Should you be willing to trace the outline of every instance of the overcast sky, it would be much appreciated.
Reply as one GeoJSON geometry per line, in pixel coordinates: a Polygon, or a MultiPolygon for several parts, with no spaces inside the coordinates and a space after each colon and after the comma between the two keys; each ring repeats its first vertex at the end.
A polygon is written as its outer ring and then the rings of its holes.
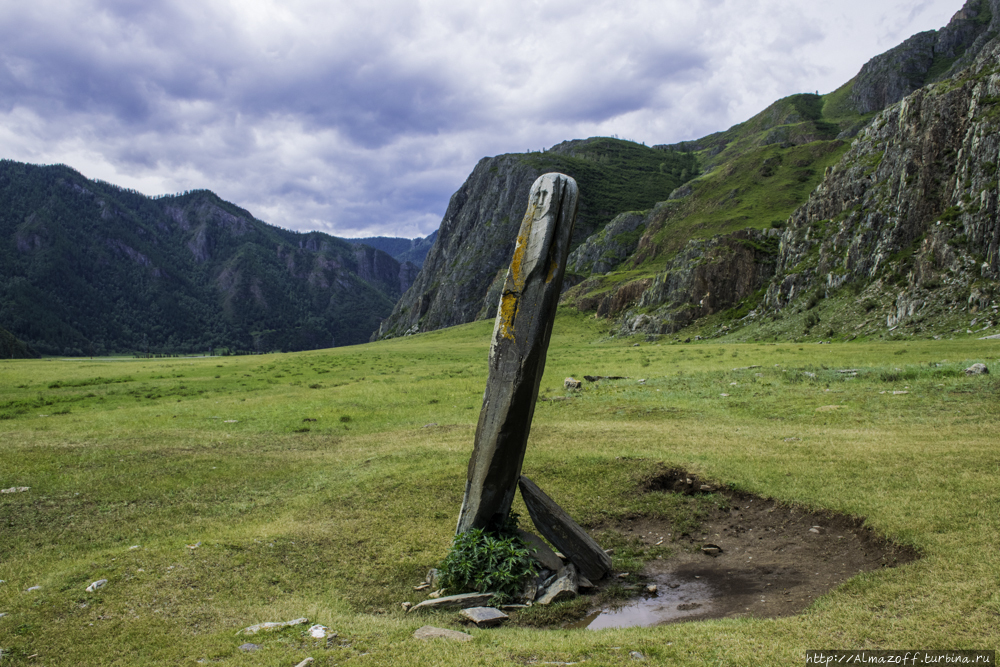
{"type": "Polygon", "coordinates": [[[941,28],[962,5],[962,0],[637,0],[633,1],[449,0],[346,2],[339,0],[0,0],[0,157],[39,164],[64,163],[85,174],[154,195],[206,187],[271,224],[302,231],[319,230],[346,237],[376,235],[423,236],[437,229],[450,197],[482,156],[541,149],[567,139],[614,135],[652,145],[696,138],[745,120],[782,96],[802,92],[830,92],[851,78],[866,61],[919,31],[941,28]]]}

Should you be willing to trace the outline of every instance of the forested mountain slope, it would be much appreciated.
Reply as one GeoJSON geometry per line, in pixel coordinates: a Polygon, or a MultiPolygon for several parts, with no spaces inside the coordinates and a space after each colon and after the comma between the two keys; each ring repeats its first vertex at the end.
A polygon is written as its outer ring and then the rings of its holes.
{"type": "Polygon", "coordinates": [[[320,233],[299,234],[263,223],[244,210],[204,190],[155,199],[102,182],[91,181],[64,165],[38,166],[0,160],[0,325],[43,354],[101,354],[113,351],[186,352],[224,347],[242,350],[299,350],[362,342],[387,314],[414,276],[385,252],[320,233]]]}

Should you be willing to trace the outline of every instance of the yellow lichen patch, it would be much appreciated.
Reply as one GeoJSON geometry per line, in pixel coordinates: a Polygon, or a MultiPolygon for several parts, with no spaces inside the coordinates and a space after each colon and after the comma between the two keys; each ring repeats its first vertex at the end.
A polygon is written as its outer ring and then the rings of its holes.
{"type": "Polygon", "coordinates": [[[499,311],[499,320],[498,333],[500,338],[514,339],[514,329],[513,322],[517,311],[518,297],[515,293],[509,292],[505,292],[502,296],[499,311]]]}
{"type": "Polygon", "coordinates": [[[512,288],[519,293],[524,287],[525,277],[522,273],[522,266],[529,239],[533,228],[533,224],[536,219],[538,205],[537,201],[530,201],[516,241],[516,245],[510,268],[510,276],[513,282],[512,288]]]}
{"type": "Polygon", "coordinates": [[[558,268],[558,261],[552,260],[550,264],[549,270],[545,281],[546,284],[550,283],[553,279],[558,268]]]}

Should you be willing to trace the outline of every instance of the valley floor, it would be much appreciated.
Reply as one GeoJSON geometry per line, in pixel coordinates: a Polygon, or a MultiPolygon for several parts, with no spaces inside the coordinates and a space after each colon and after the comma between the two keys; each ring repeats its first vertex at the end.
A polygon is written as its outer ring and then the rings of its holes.
{"type": "Polygon", "coordinates": [[[591,631],[561,627],[587,611],[587,600],[516,618],[506,627],[488,630],[463,627],[454,611],[406,615],[399,602],[421,600],[412,587],[444,556],[454,530],[483,392],[491,321],[356,347],[251,357],[0,361],[0,489],[0,605],[2,664],[89,665],[293,665],[310,656],[316,665],[493,665],[585,662],[589,665],[632,665],[631,651],[641,652],[652,664],[803,665],[808,649],[997,649],[1000,641],[1000,444],[998,340],[926,340],[836,343],[647,343],[642,339],[609,339],[603,322],[565,310],[557,320],[539,400],[523,471],[615,552],[615,568],[629,572],[670,553],[685,558],[726,499],[718,492],[691,499],[649,485],[665,469],[680,468],[795,511],[841,512],[921,556],[912,562],[857,574],[794,614],[771,619],[753,615],[638,628],[591,631]],[[235,633],[254,624],[302,617],[338,633],[331,640],[313,640],[301,626],[248,637],[235,633]],[[472,642],[419,641],[411,635],[424,624],[470,632],[472,642]],[[673,528],[660,546],[620,528],[630,523],[673,528]],[[625,376],[564,390],[565,376],[625,376]],[[995,374],[967,376],[963,370],[984,362],[995,374]],[[109,583],[91,593],[84,589],[101,578],[109,583]]]}

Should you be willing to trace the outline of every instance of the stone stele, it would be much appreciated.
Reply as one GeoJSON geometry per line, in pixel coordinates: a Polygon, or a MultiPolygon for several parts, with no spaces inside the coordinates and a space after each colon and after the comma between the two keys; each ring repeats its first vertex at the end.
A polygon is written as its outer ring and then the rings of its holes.
{"type": "Polygon", "coordinates": [[[502,522],[508,514],[516,491],[559,297],[577,210],[578,190],[575,180],[563,174],[551,173],[540,176],[533,184],[500,300],[489,356],[489,374],[468,471],[466,488],[456,532],[460,534],[472,528],[489,528],[502,522]]]}

